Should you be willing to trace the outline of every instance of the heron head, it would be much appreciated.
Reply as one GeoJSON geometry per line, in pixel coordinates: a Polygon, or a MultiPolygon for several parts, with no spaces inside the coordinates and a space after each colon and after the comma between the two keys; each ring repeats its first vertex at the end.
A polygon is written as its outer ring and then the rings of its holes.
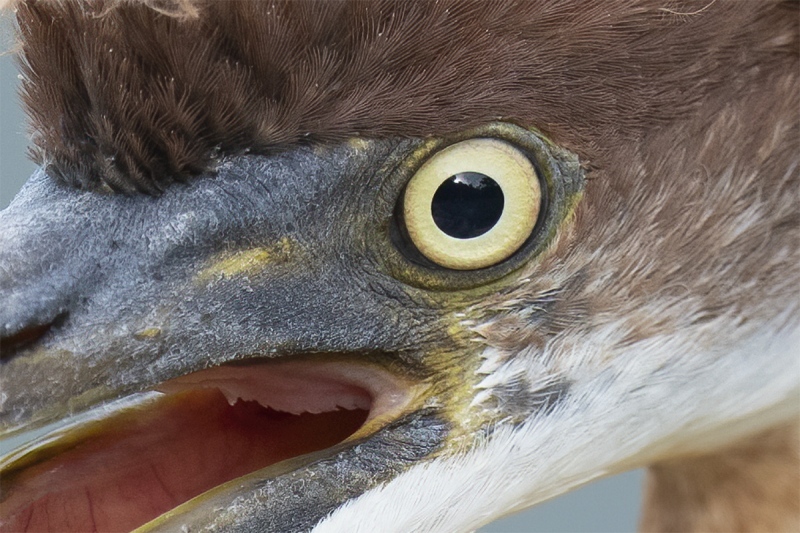
{"type": "Polygon", "coordinates": [[[33,122],[38,170],[0,218],[0,331],[3,341],[2,430],[9,436],[63,418],[68,424],[3,459],[2,520],[13,528],[260,531],[467,530],[610,473],[713,449],[796,416],[798,327],[797,108],[796,32],[779,5],[719,4],[690,17],[641,3],[312,3],[193,4],[174,11],[162,6],[31,2],[18,6],[25,96],[33,122]]]}

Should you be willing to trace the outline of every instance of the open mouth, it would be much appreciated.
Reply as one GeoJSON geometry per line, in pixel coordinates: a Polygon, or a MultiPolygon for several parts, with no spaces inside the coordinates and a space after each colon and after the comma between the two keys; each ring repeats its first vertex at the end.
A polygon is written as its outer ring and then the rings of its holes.
{"type": "Polygon", "coordinates": [[[162,384],[142,402],[111,413],[101,412],[96,418],[64,431],[3,460],[3,492],[0,506],[2,531],[131,531],[214,487],[288,459],[323,450],[350,439],[354,441],[368,435],[406,411],[413,395],[409,385],[378,366],[355,362],[296,360],[218,367],[189,374],[162,384]]]}

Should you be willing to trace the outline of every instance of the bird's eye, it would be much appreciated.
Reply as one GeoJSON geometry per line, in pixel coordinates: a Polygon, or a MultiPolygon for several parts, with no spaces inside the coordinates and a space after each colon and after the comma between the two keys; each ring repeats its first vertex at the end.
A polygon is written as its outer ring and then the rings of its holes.
{"type": "Polygon", "coordinates": [[[459,142],[438,152],[422,165],[408,183],[403,200],[403,216],[408,234],[415,246],[426,258],[442,267],[458,270],[472,270],[488,267],[507,259],[525,243],[535,226],[541,206],[542,194],[539,178],[533,165],[525,154],[509,143],[495,139],[480,138],[459,142]]]}

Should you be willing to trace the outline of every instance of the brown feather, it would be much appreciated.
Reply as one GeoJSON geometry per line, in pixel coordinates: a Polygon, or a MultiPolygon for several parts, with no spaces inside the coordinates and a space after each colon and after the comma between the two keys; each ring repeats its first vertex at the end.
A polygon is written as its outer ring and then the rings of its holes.
{"type": "Polygon", "coordinates": [[[63,181],[90,189],[105,184],[115,190],[157,192],[169,183],[210,169],[219,154],[267,152],[301,142],[340,140],[350,136],[428,136],[459,130],[500,118],[537,127],[587,158],[623,149],[627,143],[714,100],[733,97],[759,69],[770,73],[783,56],[797,54],[796,24],[776,6],[753,2],[720,2],[696,17],[676,14],[701,9],[705,2],[622,1],[552,2],[405,1],[151,2],[156,10],[139,3],[94,1],[86,2],[26,2],[17,7],[23,47],[23,95],[33,123],[34,159],[63,181]]]}
{"type": "Polygon", "coordinates": [[[763,532],[800,531],[800,434],[796,425],[768,431],[713,454],[662,463],[651,467],[648,476],[645,511],[641,524],[641,532],[736,532],[759,531],[763,532]]]}
{"type": "Polygon", "coordinates": [[[499,119],[539,128],[555,142],[575,152],[593,169],[582,202],[547,252],[519,272],[519,282],[477,304],[475,332],[504,359],[536,357],[544,344],[569,352],[570,341],[613,326],[617,344],[608,353],[665,335],[704,337],[717,346],[731,345],[753,325],[796,320],[800,295],[800,161],[800,31],[797,2],[602,0],[571,2],[441,2],[281,2],[159,3],[154,8],[132,3],[25,3],[17,12],[23,44],[24,91],[34,134],[34,157],[55,177],[75,186],[156,193],[172,183],[212,168],[219,155],[280,150],[299,143],[338,141],[349,137],[426,136],[461,130],[499,119]]]}

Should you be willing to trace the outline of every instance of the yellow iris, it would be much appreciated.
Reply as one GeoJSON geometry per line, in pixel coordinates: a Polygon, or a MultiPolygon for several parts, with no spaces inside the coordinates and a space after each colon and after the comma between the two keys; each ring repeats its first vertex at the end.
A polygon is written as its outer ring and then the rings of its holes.
{"type": "Polygon", "coordinates": [[[430,260],[443,267],[458,270],[471,270],[489,267],[506,259],[519,249],[530,235],[536,223],[541,206],[541,186],[534,167],[525,154],[509,143],[495,139],[479,138],[456,143],[435,154],[420,167],[407,186],[404,199],[403,212],[408,234],[419,251],[430,260]],[[474,237],[459,238],[443,230],[434,218],[433,198],[443,184],[454,177],[467,174],[484,176],[498,185],[502,192],[499,217],[491,228],[474,237]]]}

